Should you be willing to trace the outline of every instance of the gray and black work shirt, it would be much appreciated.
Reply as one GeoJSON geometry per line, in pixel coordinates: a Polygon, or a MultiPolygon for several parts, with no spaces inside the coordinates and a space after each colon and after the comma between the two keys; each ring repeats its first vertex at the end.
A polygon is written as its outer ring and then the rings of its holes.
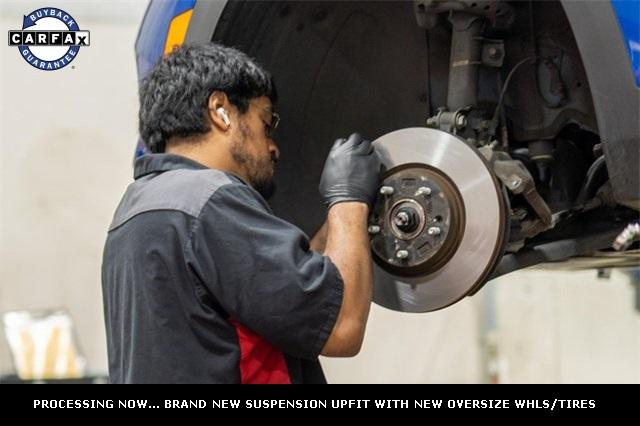
{"type": "Polygon", "coordinates": [[[134,181],[128,188],[116,211],[107,237],[102,268],[102,280],[108,348],[110,381],[114,383],[154,382],[225,383],[301,383],[326,381],[317,358],[334,326],[342,302],[343,288],[341,275],[330,259],[310,250],[308,238],[300,229],[275,216],[259,193],[234,175],[209,168],[181,156],[166,154],[144,155],[136,161],[134,181]]]}

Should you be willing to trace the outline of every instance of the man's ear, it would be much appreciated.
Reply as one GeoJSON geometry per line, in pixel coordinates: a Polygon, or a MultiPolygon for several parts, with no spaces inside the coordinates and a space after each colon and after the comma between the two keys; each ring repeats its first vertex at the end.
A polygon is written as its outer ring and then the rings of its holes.
{"type": "Polygon", "coordinates": [[[220,91],[213,91],[209,97],[208,102],[208,114],[209,118],[216,130],[223,132],[226,132],[232,125],[230,114],[230,103],[226,94],[220,91]]]}

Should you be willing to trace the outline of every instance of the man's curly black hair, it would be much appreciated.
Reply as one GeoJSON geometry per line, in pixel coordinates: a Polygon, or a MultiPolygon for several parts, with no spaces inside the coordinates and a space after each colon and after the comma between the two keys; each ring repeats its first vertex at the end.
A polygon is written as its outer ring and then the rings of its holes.
{"type": "Polygon", "coordinates": [[[140,90],[139,131],[142,139],[149,150],[154,153],[164,152],[167,140],[174,136],[185,137],[206,133],[211,129],[208,117],[208,99],[212,92],[219,91],[225,92],[231,103],[236,106],[241,114],[246,112],[251,99],[266,96],[275,104],[277,97],[275,85],[270,74],[244,53],[232,48],[213,44],[203,44],[183,45],[157,63],[147,76],[141,81],[140,90]]]}

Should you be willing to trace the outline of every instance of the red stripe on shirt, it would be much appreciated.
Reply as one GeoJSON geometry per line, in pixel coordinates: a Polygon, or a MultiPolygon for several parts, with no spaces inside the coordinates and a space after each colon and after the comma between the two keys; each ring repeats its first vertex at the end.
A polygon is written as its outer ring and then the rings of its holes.
{"type": "Polygon", "coordinates": [[[239,366],[241,375],[241,383],[246,384],[290,384],[291,380],[284,355],[280,350],[252,331],[236,322],[235,320],[229,318],[229,322],[235,327],[238,337],[240,349],[240,362],[239,366]]]}

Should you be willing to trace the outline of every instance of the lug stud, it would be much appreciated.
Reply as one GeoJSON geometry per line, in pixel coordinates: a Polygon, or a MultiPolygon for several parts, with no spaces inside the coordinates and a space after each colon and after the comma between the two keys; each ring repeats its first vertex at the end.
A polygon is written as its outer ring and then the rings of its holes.
{"type": "Polygon", "coordinates": [[[398,250],[396,253],[396,257],[399,259],[406,259],[409,255],[408,251],[406,250],[398,250]]]}
{"type": "Polygon", "coordinates": [[[394,192],[394,188],[390,186],[382,186],[380,189],[380,194],[385,195],[392,195],[394,192]]]}
{"type": "Polygon", "coordinates": [[[423,196],[428,196],[432,193],[431,188],[427,187],[419,187],[417,191],[415,192],[414,196],[420,196],[425,195],[423,196]]]}

